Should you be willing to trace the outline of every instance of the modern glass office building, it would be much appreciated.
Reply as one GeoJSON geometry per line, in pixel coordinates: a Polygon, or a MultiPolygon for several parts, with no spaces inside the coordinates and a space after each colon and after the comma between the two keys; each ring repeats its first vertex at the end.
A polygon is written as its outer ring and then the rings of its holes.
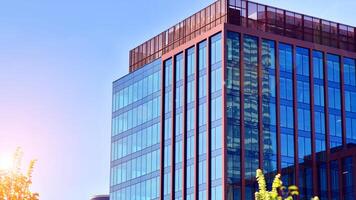
{"type": "Polygon", "coordinates": [[[281,173],[285,185],[297,185],[300,190],[300,199],[309,199],[316,194],[322,199],[356,200],[356,28],[342,24],[243,0],[219,0],[209,6],[130,51],[130,73],[113,83],[113,97],[110,200],[121,200],[175,199],[182,200],[228,200],[253,199],[256,188],[255,173],[257,168],[262,168],[270,185],[276,173],[281,173]]]}

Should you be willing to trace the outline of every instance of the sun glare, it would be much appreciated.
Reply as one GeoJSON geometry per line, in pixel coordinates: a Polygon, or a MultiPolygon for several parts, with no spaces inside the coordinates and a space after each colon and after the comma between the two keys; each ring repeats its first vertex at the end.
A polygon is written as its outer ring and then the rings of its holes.
{"type": "Polygon", "coordinates": [[[12,168],[13,162],[12,157],[9,155],[1,155],[0,153],[0,170],[10,170],[12,168]]]}

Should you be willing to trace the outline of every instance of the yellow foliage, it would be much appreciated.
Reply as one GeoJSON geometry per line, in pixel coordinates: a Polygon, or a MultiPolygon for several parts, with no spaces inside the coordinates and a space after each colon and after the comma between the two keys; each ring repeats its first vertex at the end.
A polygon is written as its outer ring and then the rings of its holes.
{"type": "Polygon", "coordinates": [[[15,153],[13,159],[14,164],[13,168],[5,171],[0,171],[0,200],[39,200],[39,193],[33,193],[29,190],[32,183],[32,174],[35,162],[35,160],[31,161],[26,175],[21,173],[21,169],[22,153],[20,149],[18,148],[15,153]]]}
{"type": "MultiPolygon", "coordinates": [[[[255,200],[284,200],[282,199],[289,200],[293,200],[293,196],[298,196],[299,192],[298,187],[293,185],[288,187],[288,191],[286,193],[285,190],[286,188],[281,180],[281,175],[279,174],[276,175],[272,184],[272,189],[271,191],[267,191],[265,178],[263,173],[262,170],[258,169],[256,171],[256,178],[258,183],[259,189],[259,191],[255,193],[255,200]]],[[[319,198],[315,197],[311,200],[319,200],[319,198]]]]}

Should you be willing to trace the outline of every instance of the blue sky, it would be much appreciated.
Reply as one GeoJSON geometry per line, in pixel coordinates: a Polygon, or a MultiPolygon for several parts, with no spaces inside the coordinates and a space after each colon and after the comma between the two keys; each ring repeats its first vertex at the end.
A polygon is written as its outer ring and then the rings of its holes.
{"type": "MultiPolygon", "coordinates": [[[[35,171],[33,189],[41,193],[41,199],[62,200],[64,196],[68,200],[88,199],[93,194],[108,193],[109,187],[110,121],[111,115],[111,82],[128,73],[128,51],[139,44],[211,3],[213,0],[202,0],[198,1],[184,0],[117,1],[111,0],[96,1],[92,0],[80,0],[72,1],[66,0],[56,1],[34,0],[30,1],[20,0],[0,1],[0,155],[13,152],[17,146],[21,146],[25,153],[25,161],[34,158],[39,159],[35,171]]],[[[349,0],[256,0],[259,2],[356,26],[356,19],[353,15],[356,7],[356,2],[349,0]]]]}

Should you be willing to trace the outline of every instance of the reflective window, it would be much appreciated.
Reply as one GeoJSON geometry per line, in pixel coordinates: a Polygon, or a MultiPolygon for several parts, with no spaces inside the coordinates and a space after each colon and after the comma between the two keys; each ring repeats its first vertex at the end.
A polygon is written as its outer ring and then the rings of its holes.
{"type": "Polygon", "coordinates": [[[199,126],[203,126],[205,125],[207,121],[206,114],[206,103],[202,103],[204,104],[200,104],[199,107],[199,126]]]}
{"type": "Polygon", "coordinates": [[[327,57],[327,61],[328,77],[328,81],[336,82],[339,83],[340,81],[340,63],[339,56],[328,54],[327,57]]]}
{"type": "Polygon", "coordinates": [[[176,77],[176,82],[177,82],[183,79],[184,73],[184,69],[183,56],[184,55],[180,54],[175,57],[175,65],[176,75],[175,79],[176,77]]]}
{"type": "Polygon", "coordinates": [[[125,112],[123,112],[116,116],[112,119],[112,134],[113,136],[121,134],[142,124],[155,119],[159,117],[160,111],[160,97],[158,96],[140,105],[125,112]],[[150,110],[150,112],[146,111],[150,110]]]}
{"type": "Polygon", "coordinates": [[[279,46],[279,57],[280,71],[292,73],[293,66],[292,47],[291,45],[281,43],[279,46]]]}
{"type": "Polygon", "coordinates": [[[326,164],[324,163],[318,166],[318,170],[319,188],[319,198],[323,200],[329,199],[328,198],[328,190],[327,172],[326,164]]]}
{"type": "Polygon", "coordinates": [[[171,85],[173,81],[172,75],[173,77],[172,64],[172,59],[170,59],[164,62],[165,68],[165,87],[167,87],[171,85]]]}
{"type": "Polygon", "coordinates": [[[173,94],[172,92],[173,76],[172,59],[170,59],[164,62],[165,68],[165,87],[166,85],[165,92],[165,103],[164,107],[165,111],[164,110],[165,115],[164,128],[164,166],[163,187],[164,199],[165,199],[170,196],[171,190],[171,164],[172,160],[171,156],[172,148],[171,141],[171,137],[173,132],[172,125],[172,121],[171,112],[173,108],[173,94]]]}
{"type": "Polygon", "coordinates": [[[182,187],[183,173],[182,175],[183,147],[183,143],[181,135],[183,134],[183,115],[184,93],[184,86],[183,82],[184,74],[184,64],[183,55],[182,53],[175,56],[175,71],[176,75],[175,90],[175,134],[175,144],[174,146],[175,150],[174,161],[175,159],[174,184],[174,190],[176,198],[180,198],[182,187]]]}
{"type": "Polygon", "coordinates": [[[345,85],[356,86],[356,67],[355,60],[353,59],[345,58],[344,61],[344,81],[345,85]]]}
{"type": "Polygon", "coordinates": [[[198,167],[198,177],[199,191],[198,198],[202,200],[207,198],[206,195],[206,181],[207,165],[206,161],[207,151],[207,134],[206,130],[207,116],[207,104],[206,102],[207,90],[207,43],[205,40],[198,45],[199,51],[198,58],[199,74],[198,95],[199,99],[198,118],[199,129],[198,152],[198,160],[199,158],[198,167]]]}
{"type": "Polygon", "coordinates": [[[341,199],[339,197],[339,188],[340,190],[339,183],[339,169],[338,162],[336,159],[335,161],[331,161],[330,167],[331,169],[331,187],[332,199],[335,200],[341,199]]]}
{"type": "Polygon", "coordinates": [[[190,81],[187,84],[187,102],[188,104],[193,102],[195,97],[194,98],[195,92],[195,83],[194,79],[190,81]]]}
{"type": "Polygon", "coordinates": [[[199,67],[199,71],[205,69],[207,65],[206,63],[207,59],[207,44],[205,40],[204,42],[202,42],[198,45],[199,51],[199,59],[198,63],[199,67]]]}
{"type": "Polygon", "coordinates": [[[194,180],[195,176],[194,171],[194,143],[195,117],[194,107],[195,95],[195,51],[194,47],[187,50],[187,63],[186,61],[187,67],[187,97],[186,102],[187,100],[186,123],[187,132],[186,157],[186,199],[193,199],[194,185],[194,180]]]}
{"type": "Polygon", "coordinates": [[[214,121],[218,120],[222,118],[222,97],[220,96],[212,100],[211,105],[211,120],[214,121]]]}
{"type": "Polygon", "coordinates": [[[211,147],[212,151],[217,150],[222,148],[222,128],[221,126],[217,126],[219,127],[212,128],[211,133],[211,147]]]}
{"type": "MultiPolygon", "coordinates": [[[[293,55],[293,50],[291,45],[287,44],[280,43],[278,48],[279,48],[280,79],[280,101],[280,115],[281,137],[281,153],[282,177],[282,181],[288,185],[294,185],[295,175],[294,170],[289,169],[289,167],[294,165],[294,130],[293,132],[294,125],[293,94],[293,55]]],[[[303,72],[304,67],[299,67],[303,69],[299,71],[303,72]]],[[[303,62],[300,63],[303,64],[303,62]]]]}
{"type": "Polygon", "coordinates": [[[317,51],[313,51],[313,72],[314,78],[319,79],[324,79],[324,69],[323,60],[323,56],[322,52],[317,51]]]}
{"type": "Polygon", "coordinates": [[[310,111],[311,107],[310,102],[310,96],[309,63],[309,50],[304,48],[296,47],[296,57],[297,91],[297,104],[298,110],[297,114],[298,118],[298,147],[299,169],[299,183],[300,199],[312,199],[313,184],[309,184],[313,182],[312,177],[311,147],[312,147],[311,142],[312,135],[311,130],[311,115],[310,111]]]}
{"type": "Polygon", "coordinates": [[[159,197],[159,177],[156,177],[149,179],[129,186],[124,188],[121,188],[115,191],[110,193],[110,199],[116,200],[129,199],[137,199],[141,198],[148,199],[155,199],[159,197]]]}
{"type": "Polygon", "coordinates": [[[157,150],[148,153],[121,163],[119,165],[112,167],[112,173],[111,186],[114,186],[122,183],[154,172],[159,170],[160,166],[159,157],[159,147],[157,150]],[[146,165],[144,166],[139,165],[138,163],[146,163],[146,165]]]}
{"type": "Polygon", "coordinates": [[[219,33],[211,38],[211,64],[213,65],[222,61],[222,50],[221,33],[219,33]]]}
{"type": "Polygon", "coordinates": [[[309,109],[305,109],[299,108],[298,111],[298,129],[305,132],[309,132],[311,129],[310,111],[309,109]]]}
{"type": "Polygon", "coordinates": [[[220,68],[217,69],[212,71],[211,76],[211,91],[214,92],[218,91],[222,89],[222,69],[220,68]]]}
{"type": "Polygon", "coordinates": [[[222,199],[223,195],[222,186],[220,185],[215,187],[214,187],[210,190],[212,190],[211,193],[211,200],[222,200],[223,198],[222,199]]]}
{"type": "Polygon", "coordinates": [[[160,140],[160,125],[161,124],[157,123],[150,126],[139,131],[118,139],[112,143],[112,148],[111,159],[112,161],[120,159],[126,156],[140,151],[148,147],[153,146],[159,144],[160,140]]]}
{"type": "Polygon", "coordinates": [[[137,89],[136,85],[137,85],[143,81],[141,81],[132,85],[127,87],[117,92],[113,95],[113,111],[117,111],[129,105],[131,105],[141,99],[144,98],[149,95],[160,90],[159,84],[158,82],[160,81],[159,76],[159,72],[156,72],[156,73],[148,77],[150,77],[151,78],[147,78],[147,82],[152,85],[147,89],[150,91],[146,91],[145,94],[138,92],[142,90],[137,89]]]}
{"type": "Polygon", "coordinates": [[[315,84],[314,85],[314,102],[316,106],[324,106],[324,87],[323,85],[315,84]]]}
{"type": "Polygon", "coordinates": [[[341,109],[341,105],[340,82],[340,57],[332,54],[327,54],[328,86],[328,97],[329,105],[328,103],[329,111],[329,118],[330,140],[330,147],[333,148],[342,145],[342,131],[341,124],[342,126],[341,109]]]}
{"type": "Polygon", "coordinates": [[[309,81],[306,81],[305,79],[303,80],[298,80],[297,83],[297,94],[298,102],[308,104],[310,103],[310,96],[309,81]]]}
{"type": "Polygon", "coordinates": [[[352,143],[356,144],[356,90],[356,85],[355,80],[356,76],[355,67],[355,60],[347,58],[344,58],[344,70],[345,96],[345,100],[346,122],[346,140],[347,144],[352,143]]]}
{"type": "Polygon", "coordinates": [[[206,183],[206,171],[207,167],[206,164],[206,160],[202,160],[204,161],[199,162],[199,170],[198,168],[199,174],[199,185],[206,183]]]}
{"type": "Polygon", "coordinates": [[[353,177],[353,161],[352,157],[348,157],[344,159],[343,160],[343,178],[342,176],[343,184],[343,189],[344,199],[347,200],[353,200],[355,199],[354,182],[355,181],[353,177]]]}
{"type": "Polygon", "coordinates": [[[206,85],[207,80],[205,72],[206,73],[204,70],[204,75],[200,76],[199,79],[199,98],[206,96],[207,92],[206,93],[207,87],[207,83],[206,85]]]}
{"type": "MultiPolygon", "coordinates": [[[[221,181],[223,169],[221,164],[222,160],[222,130],[221,123],[223,105],[222,100],[222,87],[223,83],[222,78],[222,47],[221,34],[217,34],[211,38],[211,47],[210,57],[211,55],[210,63],[211,83],[210,87],[211,103],[210,107],[211,113],[211,126],[210,130],[211,144],[211,167],[211,184],[221,188],[222,181],[221,181]]],[[[217,197],[220,195],[216,194],[215,196],[217,197]]]]}
{"type": "Polygon", "coordinates": [[[274,174],[277,169],[277,160],[276,121],[276,90],[275,67],[275,45],[274,41],[264,40],[262,42],[262,55],[263,77],[262,81],[263,91],[262,101],[263,125],[264,147],[264,163],[263,169],[266,175],[267,186],[268,185],[272,184],[274,177],[268,174],[274,174]]]}
{"type": "MultiPolygon", "coordinates": [[[[239,183],[241,179],[241,159],[240,150],[241,146],[240,135],[240,93],[239,95],[240,87],[240,70],[239,72],[240,64],[240,34],[232,32],[227,32],[227,47],[228,54],[227,67],[227,76],[225,81],[227,85],[227,106],[226,108],[228,124],[227,131],[227,150],[228,156],[227,163],[228,161],[227,173],[228,179],[228,184],[233,184],[235,185],[239,183]]],[[[229,193],[232,193],[233,187],[229,187],[229,193]]]]}
{"type": "Polygon", "coordinates": [[[187,50],[187,63],[186,61],[187,67],[187,76],[193,75],[195,70],[195,54],[194,47],[187,50]]]}
{"type": "Polygon", "coordinates": [[[297,72],[296,70],[297,75],[299,75],[309,77],[309,50],[304,48],[297,47],[296,50],[296,62],[297,72]]]}
{"type": "MultiPolygon", "coordinates": [[[[314,96],[313,94],[315,110],[314,114],[315,118],[315,130],[316,142],[315,140],[316,146],[316,152],[321,152],[326,150],[326,146],[325,117],[325,103],[324,99],[325,93],[324,80],[323,53],[318,51],[313,51],[313,64],[314,86],[314,96]]],[[[319,157],[316,158],[320,161],[321,161],[319,157]]]]}
{"type": "MultiPolygon", "coordinates": [[[[245,139],[244,143],[245,147],[245,176],[247,180],[254,180],[255,176],[255,172],[258,167],[259,162],[258,161],[259,150],[258,143],[259,140],[258,135],[258,97],[257,93],[258,89],[258,79],[257,75],[258,59],[258,47],[257,49],[258,42],[257,38],[250,36],[245,36],[243,42],[244,40],[243,50],[244,58],[243,62],[244,72],[244,103],[245,139]]],[[[246,187],[252,187],[254,186],[248,183],[246,187]]],[[[253,194],[246,191],[246,196],[253,194]]]]}

